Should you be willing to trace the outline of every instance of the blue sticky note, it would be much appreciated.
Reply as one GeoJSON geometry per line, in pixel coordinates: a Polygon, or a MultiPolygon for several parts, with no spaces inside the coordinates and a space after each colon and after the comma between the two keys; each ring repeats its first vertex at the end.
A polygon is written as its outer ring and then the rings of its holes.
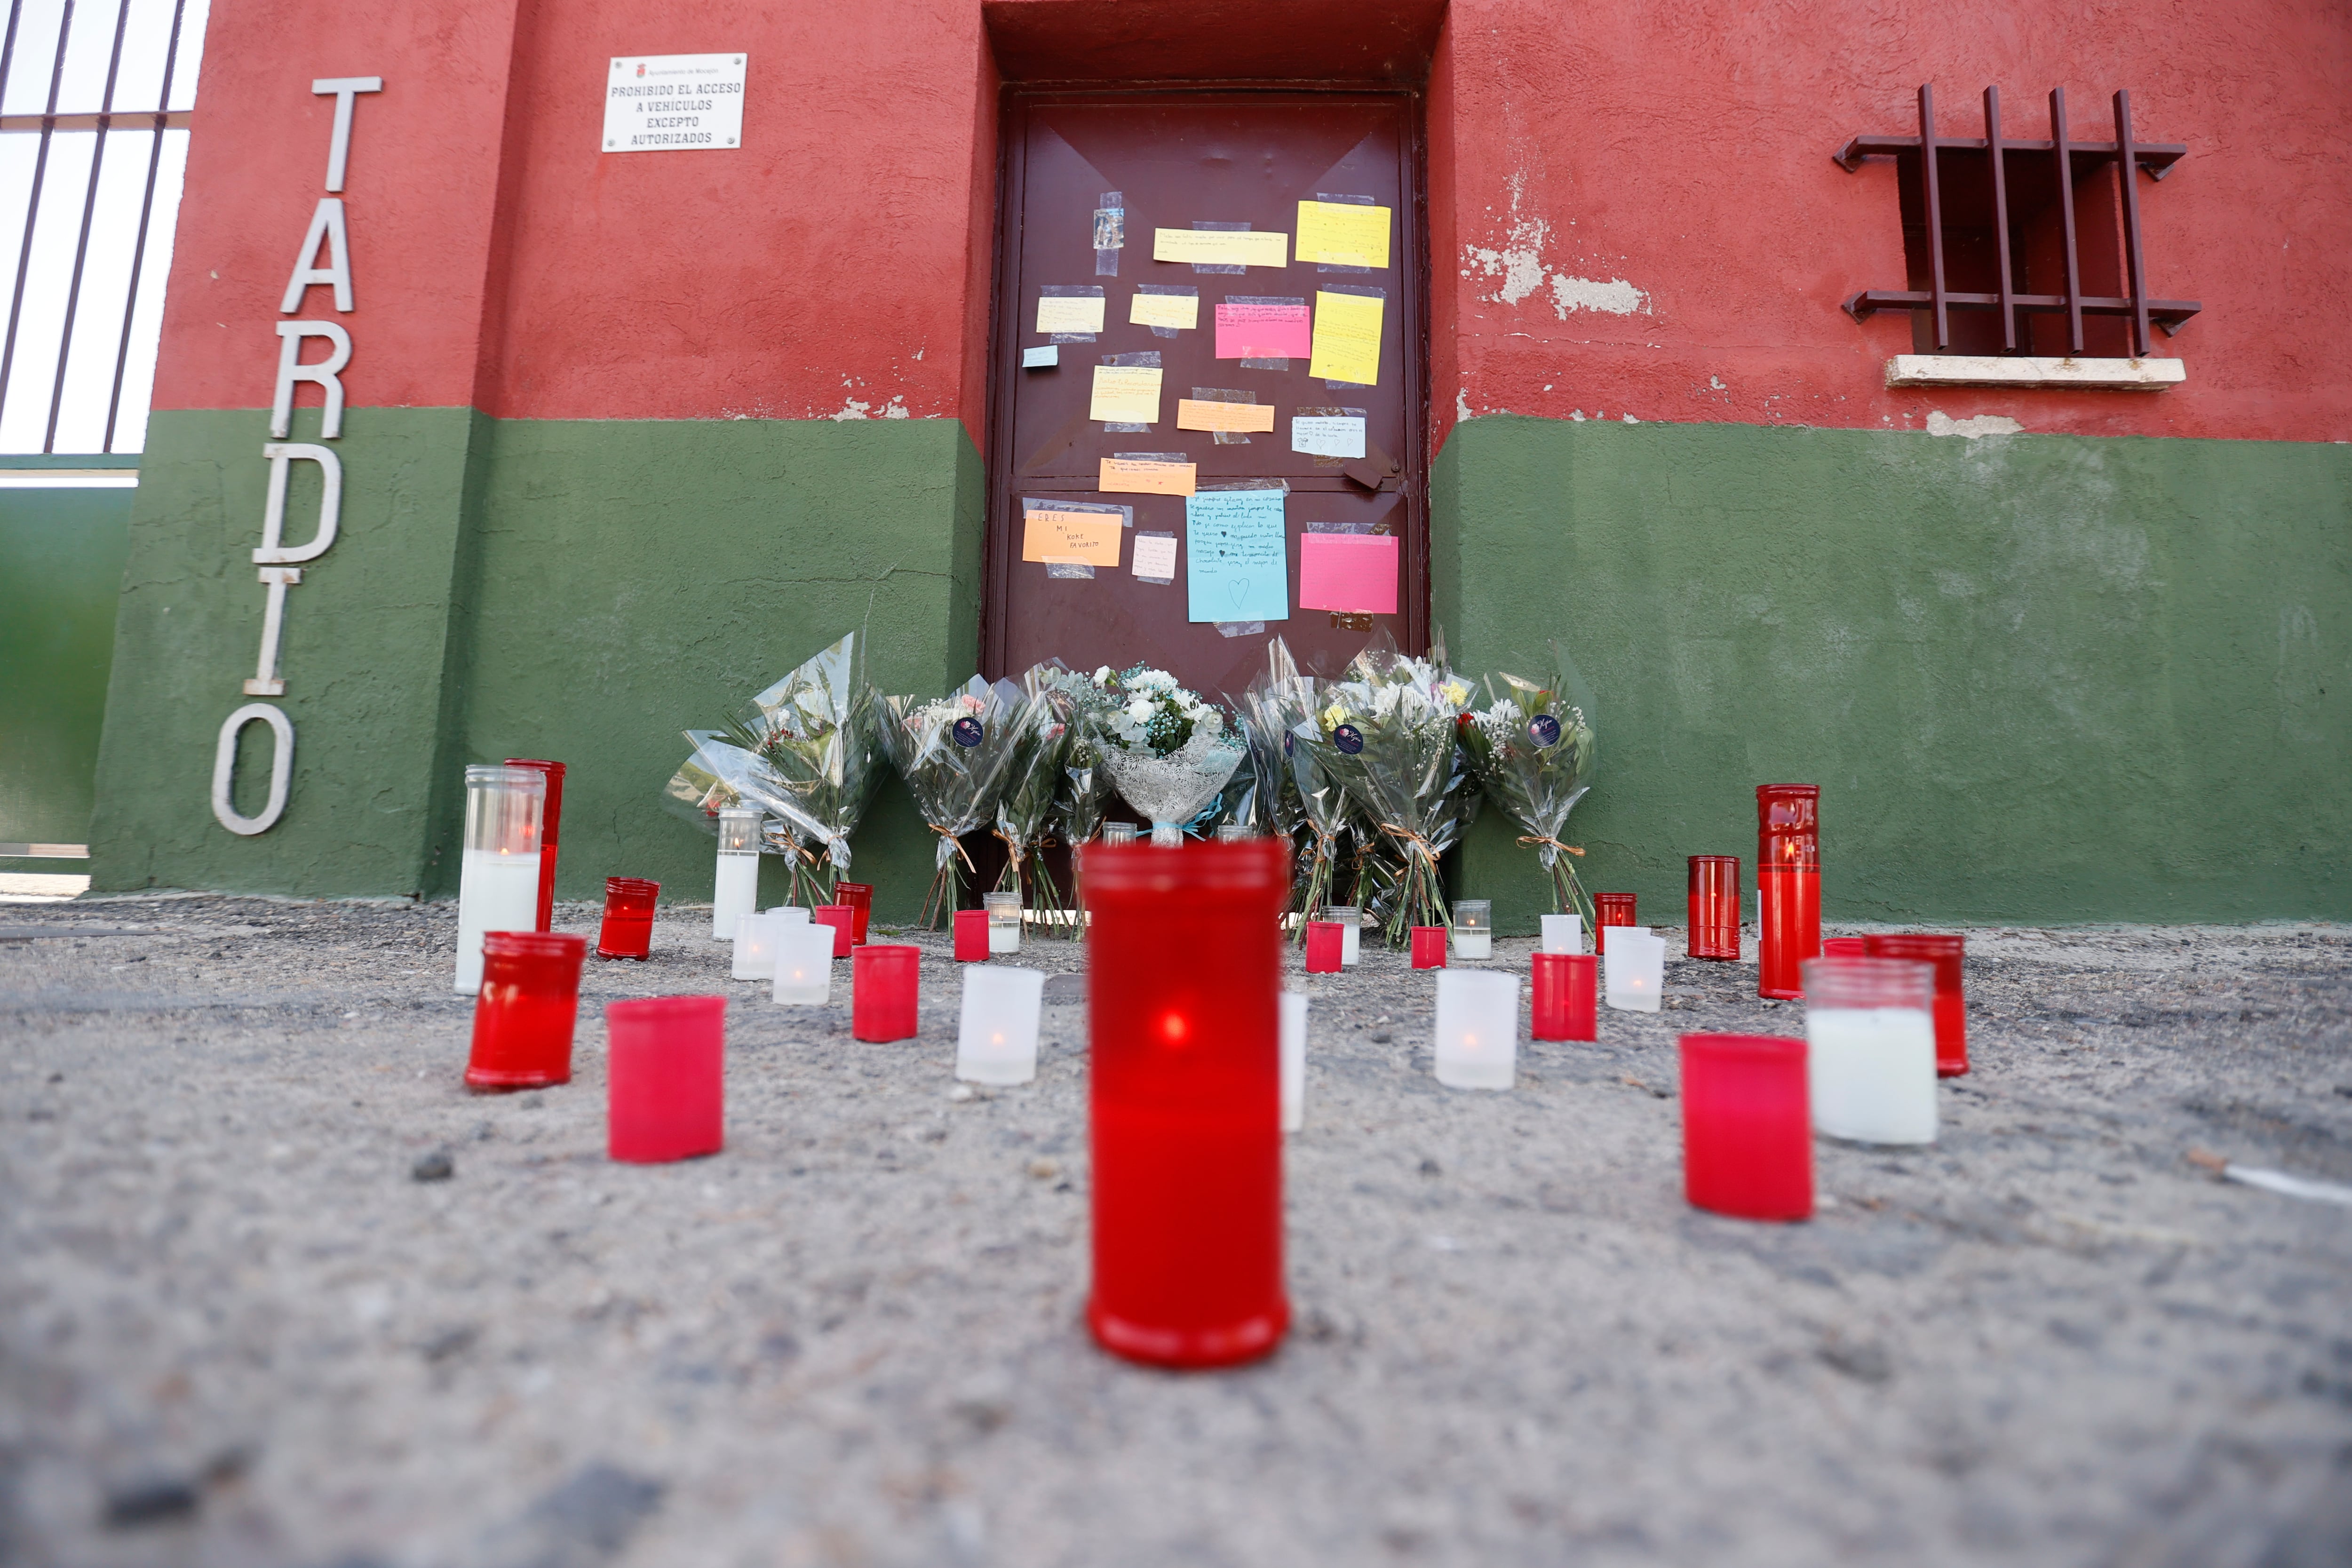
{"type": "Polygon", "coordinates": [[[1289,605],[1283,490],[1276,490],[1199,491],[1187,499],[1188,619],[1196,623],[1286,620],[1289,605]]]}

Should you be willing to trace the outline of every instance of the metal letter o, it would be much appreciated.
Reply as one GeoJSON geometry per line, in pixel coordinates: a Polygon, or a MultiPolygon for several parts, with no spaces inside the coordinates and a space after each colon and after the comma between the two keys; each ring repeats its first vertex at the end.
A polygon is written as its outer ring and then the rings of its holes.
{"type": "Polygon", "coordinates": [[[240,707],[225,719],[217,739],[212,789],[212,809],[222,826],[234,834],[250,837],[268,831],[280,818],[287,804],[295,737],[293,725],[282,710],[270,704],[256,702],[240,707]],[[231,789],[238,737],[244,726],[257,720],[266,722],[273,731],[274,745],[268,800],[262,814],[249,817],[238,815],[232,805],[231,789]]]}

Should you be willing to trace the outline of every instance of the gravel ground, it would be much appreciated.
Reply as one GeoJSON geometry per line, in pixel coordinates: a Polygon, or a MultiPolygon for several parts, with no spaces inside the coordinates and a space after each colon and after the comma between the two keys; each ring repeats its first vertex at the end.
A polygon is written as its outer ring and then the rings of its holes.
{"type": "MultiPolygon", "coordinates": [[[[573,1085],[497,1099],[463,1090],[470,1004],[449,993],[450,908],[175,898],[0,908],[0,1562],[299,1568],[584,1568],[596,1564],[2095,1564],[2307,1568],[2352,1563],[2352,1209],[2221,1182],[2188,1152],[2352,1183],[2352,932],[2340,926],[1971,932],[1971,1075],[1944,1088],[1944,1141],[1924,1152],[1820,1147],[1818,1217],[1776,1227],[1695,1214],[1681,1202],[1674,1036],[1696,1027],[1801,1033],[1801,1009],[1756,1000],[1753,966],[1670,962],[1664,1014],[1604,1013],[1600,1044],[1525,1046],[1514,1092],[1448,1092],[1430,1076],[1431,980],[1382,952],[1346,977],[1314,977],[1307,1127],[1287,1151],[1293,1335],[1269,1362],[1218,1375],[1168,1375],[1103,1356],[1082,1330],[1087,1236],[1083,983],[1054,985],[1037,1082],[974,1093],[951,1081],[954,968],[929,938],[921,1038],[874,1047],[849,1038],[846,1009],[779,1010],[726,974],[705,913],[666,913],[648,965],[590,963],[573,1085]],[[603,1157],[603,999],[693,989],[730,994],[728,1151],[667,1168],[616,1167],[603,1157]],[[436,1150],[455,1174],[415,1179],[436,1150]]],[[[1076,972],[1077,950],[1033,941],[1024,962],[1076,972]]]]}

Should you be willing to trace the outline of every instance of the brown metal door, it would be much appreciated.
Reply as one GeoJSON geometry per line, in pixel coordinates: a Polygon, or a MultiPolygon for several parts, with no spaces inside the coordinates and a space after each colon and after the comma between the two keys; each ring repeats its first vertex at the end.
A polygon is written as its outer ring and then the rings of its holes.
{"type": "Polygon", "coordinates": [[[1004,131],[982,662],[989,675],[1013,674],[1049,656],[1079,668],[1150,662],[1209,695],[1240,690],[1264,665],[1266,637],[1281,634],[1303,663],[1334,672],[1382,625],[1411,651],[1427,643],[1423,342],[1423,232],[1416,98],[1405,93],[1223,90],[1026,93],[1010,99],[1004,131]],[[1288,618],[1267,618],[1262,634],[1188,619],[1186,501],[1180,496],[1098,491],[1100,459],[1131,453],[1181,454],[1203,486],[1284,481],[1288,618]],[[1313,306],[1320,290],[1383,295],[1378,381],[1339,386],[1309,376],[1309,358],[1215,358],[1215,305],[1231,300],[1299,299],[1313,306]],[[1154,229],[1239,225],[1297,237],[1299,202],[1329,199],[1391,209],[1388,265],[1370,269],[1300,261],[1234,274],[1153,259],[1154,229]],[[1299,607],[1299,536],[1305,531],[1390,532],[1401,538],[1398,615],[1346,616],[1299,607]],[[1131,506],[1116,566],[1096,564],[1091,577],[1023,559],[1024,503],[1131,506]],[[1155,353],[1162,373],[1158,422],[1143,432],[1110,430],[1089,416],[1094,366],[1110,356],[1155,353]],[[1040,296],[1100,287],[1106,310],[1095,340],[1059,342],[1055,368],[1024,369],[1024,351],[1052,342],[1036,329],[1040,296]],[[1210,432],[1178,429],[1178,402],[1198,389],[1238,393],[1275,410],[1274,429],[1221,444],[1210,432]],[[1364,462],[1293,451],[1292,418],[1343,411],[1365,419],[1364,462]],[[1196,289],[1198,326],[1160,334],[1129,320],[1136,294],[1196,289]],[[1179,543],[1172,583],[1154,584],[1134,574],[1136,539],[1171,533],[1179,543]],[[1113,276],[1097,274],[1098,213],[1117,192],[1124,233],[1113,276]]]}

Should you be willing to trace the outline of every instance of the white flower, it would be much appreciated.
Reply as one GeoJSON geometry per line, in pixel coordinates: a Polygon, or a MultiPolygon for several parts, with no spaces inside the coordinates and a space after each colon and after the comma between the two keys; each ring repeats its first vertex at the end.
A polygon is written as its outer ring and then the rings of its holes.
{"type": "Polygon", "coordinates": [[[1097,668],[1091,678],[1096,684],[1100,685],[1108,683],[1112,674],[1110,667],[1105,665],[1097,668]]]}

